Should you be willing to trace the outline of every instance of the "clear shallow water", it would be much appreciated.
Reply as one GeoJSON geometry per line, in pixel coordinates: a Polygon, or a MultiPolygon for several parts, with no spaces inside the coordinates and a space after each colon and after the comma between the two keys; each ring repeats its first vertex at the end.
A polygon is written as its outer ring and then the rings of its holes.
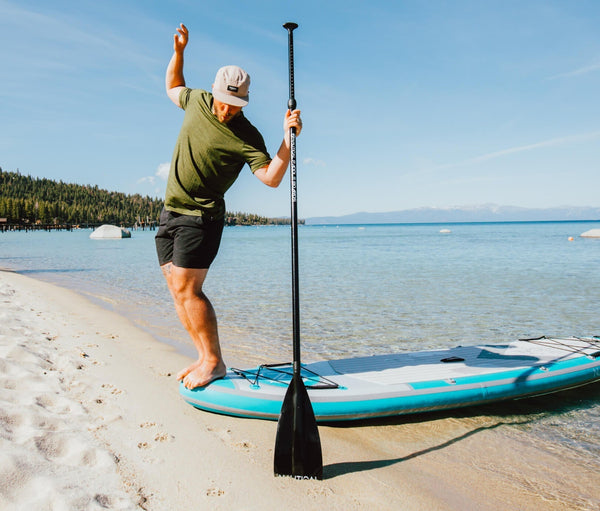
{"type": "MultiPolygon", "coordinates": [[[[579,234],[595,224],[594,223],[532,223],[425,225],[305,226],[299,228],[301,314],[303,355],[308,359],[338,357],[442,347],[456,344],[501,341],[521,337],[600,334],[600,317],[595,306],[600,294],[600,240],[578,238],[579,234]],[[453,230],[449,235],[439,233],[444,226],[453,230]]],[[[172,309],[171,300],[155,257],[152,231],[135,231],[131,240],[89,240],[89,230],[70,232],[4,233],[0,238],[0,265],[78,290],[132,318],[164,340],[183,346],[189,343],[172,309]]],[[[226,229],[221,251],[208,277],[205,288],[217,310],[224,343],[241,344],[252,352],[287,355],[291,342],[291,300],[290,237],[288,227],[235,227],[226,229]]]]}
{"type": "MultiPolygon", "coordinates": [[[[299,226],[302,351],[303,361],[442,347],[541,336],[600,335],[600,240],[579,238],[580,233],[599,226],[597,222],[561,222],[553,223],[445,224],[337,226],[299,226]],[[453,231],[448,234],[439,233],[444,227],[453,231]]],[[[177,319],[154,253],[154,231],[134,231],[127,240],[89,240],[90,231],[0,233],[0,266],[73,289],[127,316],[159,338],[192,355],[193,348],[177,319]]],[[[250,364],[262,361],[287,361],[291,359],[291,286],[289,226],[226,228],[220,253],[209,273],[205,288],[217,311],[222,342],[226,352],[250,364]]],[[[569,392],[565,397],[554,397],[543,406],[552,406],[552,414],[538,413],[540,400],[518,407],[519,414],[534,413],[539,418],[520,427],[530,432],[532,441],[560,447],[600,470],[600,385],[569,392]]],[[[497,409],[509,411],[509,405],[497,409]]]]}

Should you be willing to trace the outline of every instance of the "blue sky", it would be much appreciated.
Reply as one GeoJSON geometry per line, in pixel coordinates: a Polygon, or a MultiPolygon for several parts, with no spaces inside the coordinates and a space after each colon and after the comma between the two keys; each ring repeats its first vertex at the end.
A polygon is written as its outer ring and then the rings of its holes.
{"type": "MultiPolygon", "coordinates": [[[[251,102],[244,112],[263,134],[270,152],[275,152],[282,138],[282,120],[288,97],[287,36],[282,23],[295,20],[301,27],[295,32],[296,96],[306,126],[298,141],[298,208],[301,217],[492,203],[528,207],[572,205],[600,206],[600,4],[597,0],[397,1],[232,0],[225,2],[194,0],[146,1],[138,0],[66,1],[0,0],[0,166],[3,170],[152,196],[163,196],[165,172],[183,116],[164,94],[164,72],[171,55],[174,30],[181,21],[191,30],[184,71],[189,87],[210,88],[218,66],[237,63],[252,76],[251,102]]],[[[246,167],[227,197],[227,209],[276,216],[289,215],[289,187],[287,178],[276,191],[263,186],[246,167]]]]}

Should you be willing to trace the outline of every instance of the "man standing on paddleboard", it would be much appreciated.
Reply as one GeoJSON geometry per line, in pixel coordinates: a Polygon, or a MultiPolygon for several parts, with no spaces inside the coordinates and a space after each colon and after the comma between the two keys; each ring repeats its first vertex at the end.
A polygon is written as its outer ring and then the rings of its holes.
{"type": "Polygon", "coordinates": [[[211,303],[202,290],[208,270],[218,251],[224,225],[225,209],[224,194],[235,181],[246,162],[256,177],[268,186],[276,187],[281,183],[290,161],[290,128],[295,127],[298,135],[303,127],[299,110],[287,111],[283,122],[284,138],[274,158],[269,157],[262,135],[244,116],[241,109],[248,104],[250,79],[247,73],[237,66],[226,66],[218,70],[211,92],[186,87],[183,71],[184,51],[188,41],[188,30],[182,23],[174,36],[174,53],[166,70],[166,88],[168,96],[185,114],[172,159],[165,197],[165,207],[160,216],[160,225],[156,235],[156,245],[159,262],[171,293],[179,319],[190,335],[198,352],[198,360],[178,373],[177,377],[189,389],[202,386],[226,375],[226,367],[221,354],[216,315],[211,303]]]}

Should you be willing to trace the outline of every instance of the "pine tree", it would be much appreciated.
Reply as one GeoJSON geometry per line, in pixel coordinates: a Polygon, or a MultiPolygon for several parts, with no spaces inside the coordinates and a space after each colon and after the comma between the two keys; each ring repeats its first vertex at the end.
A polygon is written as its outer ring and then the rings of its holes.
{"type": "MultiPolygon", "coordinates": [[[[15,224],[27,223],[32,224],[68,223],[82,225],[108,223],[130,227],[136,224],[149,225],[156,225],[165,202],[157,198],[144,197],[139,194],[130,195],[101,189],[96,186],[71,184],[47,179],[21,175],[19,171],[5,173],[0,167],[0,218],[6,218],[8,223],[15,224]]],[[[239,213],[226,213],[226,223],[230,225],[275,224],[289,223],[288,219],[269,219],[255,214],[239,213]]]]}

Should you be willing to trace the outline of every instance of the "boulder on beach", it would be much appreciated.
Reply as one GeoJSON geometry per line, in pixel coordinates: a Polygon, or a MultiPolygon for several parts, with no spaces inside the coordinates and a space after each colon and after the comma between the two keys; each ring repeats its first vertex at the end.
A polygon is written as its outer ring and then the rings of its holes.
{"type": "Polygon", "coordinates": [[[580,237],[589,238],[600,238],[600,229],[591,229],[581,234],[580,237]]]}
{"type": "Polygon", "coordinates": [[[92,239],[110,239],[131,238],[131,232],[127,229],[112,225],[105,224],[99,227],[92,232],[89,237],[92,239]]]}

